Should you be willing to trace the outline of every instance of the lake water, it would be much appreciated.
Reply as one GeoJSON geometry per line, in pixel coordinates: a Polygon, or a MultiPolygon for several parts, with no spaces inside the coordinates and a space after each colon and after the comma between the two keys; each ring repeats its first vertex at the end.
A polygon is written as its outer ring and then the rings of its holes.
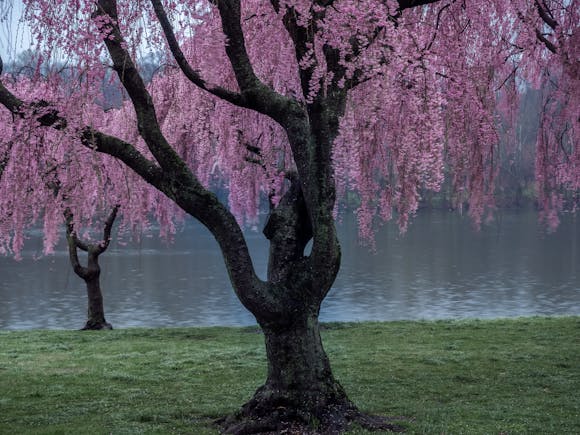
{"type": "MultiPolygon", "coordinates": [[[[467,217],[445,212],[422,212],[414,219],[407,233],[401,237],[395,224],[384,225],[376,236],[376,253],[360,246],[354,223],[348,218],[339,228],[343,251],[343,260],[339,277],[324,303],[321,312],[321,321],[347,321],[456,318],[485,318],[542,315],[580,315],[580,217],[565,216],[556,233],[546,234],[538,224],[536,214],[531,212],[502,211],[494,221],[477,233],[467,217]]],[[[138,245],[120,246],[113,244],[101,258],[103,288],[107,320],[116,328],[138,327],[230,325],[253,325],[256,321],[240,304],[231,289],[221,256],[211,235],[199,225],[192,222],[177,236],[174,244],[167,246],[153,238],[144,238],[138,245]]],[[[53,256],[36,259],[40,251],[40,236],[32,234],[21,262],[0,256],[0,329],[64,328],[73,329],[81,327],[85,321],[86,300],[84,284],[72,271],[64,245],[53,256]]],[[[266,276],[267,244],[260,232],[248,232],[247,238],[259,276],[266,276]]]]}

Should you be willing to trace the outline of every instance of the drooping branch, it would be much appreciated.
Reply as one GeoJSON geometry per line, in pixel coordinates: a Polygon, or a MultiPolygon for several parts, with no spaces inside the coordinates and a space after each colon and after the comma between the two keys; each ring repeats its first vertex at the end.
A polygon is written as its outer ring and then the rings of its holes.
{"type": "Polygon", "coordinates": [[[425,48],[425,50],[430,50],[432,46],[436,39],[440,24],[442,14],[446,9],[450,7],[453,2],[452,2],[445,5],[440,8],[437,14],[435,27],[433,35],[430,41],[425,48]]]}

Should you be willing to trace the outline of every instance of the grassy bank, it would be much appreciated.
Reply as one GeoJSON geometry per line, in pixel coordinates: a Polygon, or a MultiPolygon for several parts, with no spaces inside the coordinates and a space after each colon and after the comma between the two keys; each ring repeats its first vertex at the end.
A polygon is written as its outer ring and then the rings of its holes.
{"type": "MultiPolygon", "coordinates": [[[[335,373],[353,400],[365,411],[378,414],[410,417],[405,424],[409,433],[491,434],[506,433],[580,433],[580,317],[480,321],[399,322],[325,325],[324,339],[335,373]]],[[[81,434],[176,433],[207,434],[216,433],[212,420],[232,411],[250,397],[265,377],[265,358],[261,334],[254,328],[181,328],[177,329],[131,329],[100,332],[58,331],[0,332],[0,434],[81,434]]]]}

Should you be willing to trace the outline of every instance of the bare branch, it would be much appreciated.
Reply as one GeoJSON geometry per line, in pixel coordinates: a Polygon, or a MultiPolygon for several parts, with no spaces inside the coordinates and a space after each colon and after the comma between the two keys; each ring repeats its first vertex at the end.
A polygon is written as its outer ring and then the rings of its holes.
{"type": "Polygon", "coordinates": [[[557,53],[557,48],[554,43],[553,43],[544,36],[540,30],[536,29],[536,35],[537,39],[543,43],[546,47],[550,51],[555,54],[557,53]]]}
{"type": "Polygon", "coordinates": [[[95,252],[97,256],[103,253],[108,247],[110,243],[111,237],[111,233],[112,227],[117,215],[120,205],[116,204],[114,207],[105,222],[103,234],[103,238],[102,242],[97,245],[95,252]]]}
{"type": "Polygon", "coordinates": [[[79,248],[88,252],[88,246],[81,242],[77,237],[74,229],[73,214],[71,210],[67,207],[64,212],[66,223],[66,235],[69,253],[69,259],[75,273],[80,277],[84,279],[88,278],[88,269],[82,266],[79,261],[77,250],[79,248]]]}
{"type": "Polygon", "coordinates": [[[237,82],[242,92],[258,87],[261,83],[254,71],[245,46],[244,36],[241,24],[240,0],[219,0],[216,2],[222,21],[222,29],[224,33],[228,38],[228,43],[226,46],[226,52],[232,65],[237,82]]]}
{"type": "Polygon", "coordinates": [[[206,83],[201,77],[198,71],[194,70],[190,65],[184,55],[175,36],[171,23],[170,23],[164,8],[160,0],[151,0],[154,10],[164,32],[167,42],[172,54],[178,65],[186,77],[193,83],[202,89],[220,98],[238,106],[245,107],[243,96],[239,94],[220,87],[208,87],[206,83]]]}
{"type": "Polygon", "coordinates": [[[554,30],[558,27],[558,23],[551,15],[551,13],[542,0],[541,4],[539,0],[535,0],[536,7],[540,16],[545,23],[553,30],[554,30]]]}
{"type": "Polygon", "coordinates": [[[114,68],[121,82],[129,95],[136,112],[138,130],[151,152],[162,168],[174,170],[176,164],[185,168],[185,164],[167,141],[161,131],[152,98],[147,89],[128,51],[119,27],[116,0],[99,0],[97,10],[93,16],[107,16],[112,21],[100,30],[105,33],[104,42],[113,62],[114,68]]]}
{"type": "Polygon", "coordinates": [[[398,10],[400,12],[406,9],[408,9],[420,6],[437,2],[442,1],[440,0],[398,0],[399,7],[398,10]]]}

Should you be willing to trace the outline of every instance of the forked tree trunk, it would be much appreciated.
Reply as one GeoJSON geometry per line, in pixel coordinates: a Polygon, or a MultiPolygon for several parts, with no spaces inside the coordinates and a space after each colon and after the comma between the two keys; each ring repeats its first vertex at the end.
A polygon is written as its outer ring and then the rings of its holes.
{"type": "Polygon", "coordinates": [[[224,433],[240,435],[258,433],[324,433],[332,434],[344,432],[353,421],[371,429],[395,430],[400,429],[388,419],[368,416],[360,412],[348,398],[340,383],[334,378],[329,361],[322,344],[318,316],[321,302],[335,280],[340,255],[336,256],[336,265],[330,270],[322,270],[313,277],[308,258],[304,256],[304,249],[312,234],[299,182],[291,176],[292,185],[276,209],[272,211],[264,231],[270,242],[268,280],[277,284],[280,288],[277,313],[265,312],[262,305],[248,306],[255,316],[264,334],[268,364],[268,373],[266,381],[237,413],[219,421],[224,433]]]}
{"type": "Polygon", "coordinates": [[[86,286],[88,303],[87,316],[87,321],[81,330],[108,330],[112,329],[112,325],[106,321],[104,311],[103,297],[100,285],[100,267],[98,261],[100,255],[107,249],[110,242],[112,227],[118,211],[119,206],[115,206],[105,223],[104,229],[103,240],[96,244],[85,243],[79,239],[74,229],[72,212],[68,208],[65,212],[65,216],[67,223],[67,240],[68,244],[70,261],[75,273],[85,282],[86,286]],[[80,263],[77,251],[79,248],[87,253],[87,266],[83,267],[80,263]]]}

